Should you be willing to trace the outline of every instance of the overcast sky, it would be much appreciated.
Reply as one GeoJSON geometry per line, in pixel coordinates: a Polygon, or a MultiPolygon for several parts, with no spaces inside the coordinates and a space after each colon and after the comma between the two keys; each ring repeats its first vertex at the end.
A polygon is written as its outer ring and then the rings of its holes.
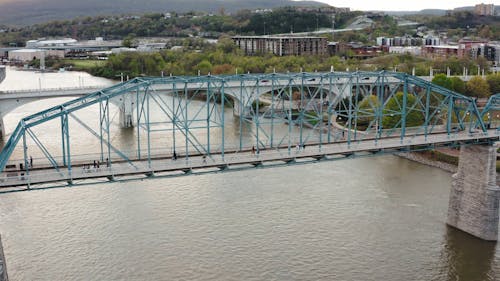
{"type": "Polygon", "coordinates": [[[458,7],[469,6],[473,6],[480,3],[500,5],[500,0],[409,0],[398,0],[396,1],[392,0],[386,1],[388,0],[316,0],[338,7],[349,7],[353,10],[382,10],[401,11],[429,9],[452,9],[458,7]]]}

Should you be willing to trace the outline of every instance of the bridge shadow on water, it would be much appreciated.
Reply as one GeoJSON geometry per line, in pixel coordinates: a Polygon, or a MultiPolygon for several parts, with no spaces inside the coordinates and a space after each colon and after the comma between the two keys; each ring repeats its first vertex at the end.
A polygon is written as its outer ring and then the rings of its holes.
{"type": "Polygon", "coordinates": [[[493,281],[500,277],[500,266],[498,263],[498,257],[496,257],[497,245],[495,242],[484,241],[455,228],[448,226],[447,227],[443,248],[441,252],[440,270],[441,274],[432,280],[438,280],[457,281],[461,280],[474,281],[493,281]]]}

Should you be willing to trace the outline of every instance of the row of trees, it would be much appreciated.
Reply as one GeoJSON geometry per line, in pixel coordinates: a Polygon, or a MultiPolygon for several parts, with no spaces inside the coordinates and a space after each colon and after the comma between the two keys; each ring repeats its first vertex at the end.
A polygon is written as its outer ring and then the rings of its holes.
{"type": "MultiPolygon", "coordinates": [[[[266,54],[255,56],[247,56],[228,38],[222,38],[216,46],[208,46],[202,51],[197,52],[187,51],[163,51],[156,53],[135,53],[129,52],[116,55],[111,55],[105,65],[93,69],[92,74],[109,78],[113,78],[122,73],[130,77],[143,76],[159,76],[162,72],[166,75],[170,74],[177,75],[206,75],[210,73],[216,75],[221,74],[250,73],[270,73],[274,71],[278,72],[321,71],[329,71],[332,65],[336,70],[355,69],[358,62],[354,60],[343,60],[338,57],[300,56],[288,56],[282,57],[266,54]]],[[[373,68],[366,66],[367,70],[373,68]]]]}
{"type": "MultiPolygon", "coordinates": [[[[355,120],[351,120],[352,123],[356,125],[358,129],[367,129],[370,125],[375,127],[376,112],[380,110],[381,104],[375,95],[368,95],[361,100],[356,107],[358,113],[355,120]]],[[[387,129],[400,128],[402,125],[402,106],[404,103],[404,95],[402,92],[398,92],[387,101],[382,110],[382,122],[381,124],[382,128],[387,129]]],[[[406,114],[405,123],[405,127],[413,127],[422,125],[425,120],[423,111],[415,96],[409,93],[406,98],[406,103],[408,110],[406,114]]],[[[341,113],[343,108],[337,108],[341,113]]]]}
{"type": "MultiPolygon", "coordinates": [[[[403,118],[402,109],[405,104],[404,92],[399,92],[394,95],[383,105],[382,112],[382,128],[386,130],[397,128],[403,127],[403,118]]],[[[375,95],[371,95],[365,97],[357,106],[358,117],[354,121],[359,129],[368,128],[370,125],[375,127],[375,113],[379,111],[382,106],[375,95]]],[[[404,117],[404,121],[405,127],[413,127],[422,126],[425,122],[425,113],[424,106],[418,95],[408,94],[406,97],[406,113],[404,117]]],[[[438,96],[432,96],[430,103],[430,119],[428,124],[432,126],[445,124],[448,118],[447,105],[442,105],[442,97],[438,96]]],[[[458,108],[452,112],[451,119],[451,123],[457,123],[459,119],[464,120],[470,120],[471,116],[468,115],[465,109],[458,108]]]]}
{"type": "Polygon", "coordinates": [[[500,93],[500,73],[486,75],[485,79],[480,76],[476,76],[472,77],[469,81],[465,82],[457,77],[448,77],[443,74],[439,74],[434,77],[432,81],[433,83],[451,90],[465,95],[477,97],[482,98],[487,98],[493,94],[500,93]]]}
{"type": "MultiPolygon", "coordinates": [[[[305,71],[309,72],[320,71],[329,71],[333,65],[334,70],[343,71],[349,69],[350,71],[361,70],[369,71],[394,70],[411,74],[415,69],[415,74],[421,76],[429,75],[431,67],[436,75],[434,83],[463,94],[475,96],[488,96],[494,93],[500,92],[496,83],[497,76],[491,75],[487,76],[488,89],[481,91],[473,87],[480,78],[474,78],[469,83],[469,88],[460,78],[449,78],[444,75],[449,68],[452,75],[461,75],[464,67],[469,69],[470,75],[477,75],[478,64],[480,69],[488,68],[487,63],[481,59],[475,60],[464,58],[435,59],[431,60],[410,55],[388,55],[369,60],[343,59],[338,57],[302,56],[289,56],[281,57],[268,54],[264,54],[253,56],[245,56],[241,50],[235,46],[230,38],[222,37],[217,45],[203,44],[201,40],[187,39],[177,44],[184,45],[184,51],[163,51],[156,53],[124,53],[110,56],[106,64],[92,69],[92,74],[109,78],[115,78],[122,73],[130,77],[143,76],[157,76],[161,74],[186,75],[226,74],[243,73],[293,72],[305,71]],[[202,49],[194,52],[190,48],[202,49]]],[[[57,65],[61,67],[65,65],[57,65]]]]}

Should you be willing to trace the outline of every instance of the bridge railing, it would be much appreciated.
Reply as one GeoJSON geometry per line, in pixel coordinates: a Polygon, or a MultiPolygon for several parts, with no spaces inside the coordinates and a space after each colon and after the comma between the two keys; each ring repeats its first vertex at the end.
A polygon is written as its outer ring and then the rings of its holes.
{"type": "MultiPolygon", "coordinates": [[[[355,146],[363,142],[371,142],[375,143],[386,140],[396,140],[401,143],[411,144],[415,138],[416,139],[425,135],[425,132],[419,127],[411,127],[405,129],[406,135],[401,139],[401,129],[388,129],[377,131],[353,131],[349,134],[348,130],[335,130],[332,135],[329,142],[326,134],[323,135],[321,143],[318,131],[314,132],[306,137],[301,138],[297,135],[286,138],[280,143],[276,143],[271,144],[268,139],[262,139],[257,146],[249,145],[242,147],[235,143],[226,143],[223,148],[221,143],[212,143],[210,153],[206,152],[206,147],[202,146],[191,145],[187,147],[178,145],[177,144],[175,152],[179,160],[188,160],[195,159],[204,155],[208,158],[219,157],[224,153],[232,157],[237,157],[240,155],[246,155],[254,150],[256,153],[263,152],[267,154],[273,151],[281,155],[290,154],[305,146],[317,146],[319,150],[323,146],[331,144],[344,144],[348,146],[355,146]]],[[[151,161],[166,160],[172,159],[174,151],[172,147],[161,149],[122,150],[120,152],[127,156],[130,160],[138,163],[151,161]],[[138,155],[143,155],[139,160],[138,155]],[[151,154],[150,159],[146,156],[151,154]]],[[[93,166],[94,162],[99,162],[100,167],[105,166],[107,161],[105,154],[97,153],[85,153],[81,154],[72,154],[72,165],[74,170],[78,170],[81,166],[93,166]]],[[[437,126],[432,133],[426,135],[430,139],[433,134],[447,134],[450,140],[461,134],[468,133],[464,130],[459,129],[457,122],[454,131],[448,133],[444,125],[437,126]]],[[[25,158],[12,158],[6,163],[6,167],[12,167],[3,173],[6,174],[17,171],[20,164],[25,165],[25,158]]],[[[33,158],[33,166],[28,169],[38,169],[51,167],[51,163],[47,158],[41,157],[33,158]]],[[[136,166],[130,164],[124,159],[115,153],[111,153],[112,158],[108,160],[112,165],[117,164],[125,164],[131,167],[136,166]]],[[[57,155],[52,158],[61,165],[59,168],[64,169],[63,162],[63,156],[57,155]]],[[[474,134],[484,135],[483,131],[475,131],[474,134]]]]}
{"type": "Polygon", "coordinates": [[[38,93],[47,92],[62,91],[83,90],[94,90],[101,89],[107,86],[104,85],[100,86],[94,86],[74,87],[66,87],[48,88],[30,89],[10,90],[0,90],[0,94],[11,94],[32,93],[38,93]]]}
{"type": "MultiPolygon", "coordinates": [[[[66,169],[51,172],[44,169],[39,171],[33,170],[28,173],[24,171],[15,171],[5,172],[0,175],[0,187],[4,186],[29,185],[33,183],[75,181],[82,180],[90,178],[106,178],[111,179],[116,176],[139,174],[150,174],[156,171],[174,175],[180,171],[187,172],[194,168],[209,172],[213,169],[220,169],[227,165],[254,165],[264,161],[287,161],[316,155],[342,153],[348,153],[352,151],[392,146],[397,147],[400,143],[398,139],[384,139],[384,145],[376,145],[364,142],[354,143],[349,144],[345,142],[319,145],[320,144],[310,144],[305,147],[298,147],[291,149],[286,147],[269,149],[258,151],[245,150],[228,154],[224,157],[220,154],[202,155],[192,156],[188,158],[170,158],[153,159],[150,163],[145,159],[135,162],[133,166],[123,162],[115,163],[108,167],[104,162],[98,167],[90,165],[74,167],[71,171],[66,169]]],[[[429,141],[448,141],[459,140],[465,136],[474,137],[484,136],[482,132],[471,134],[461,132],[444,139],[442,135],[431,136],[429,141]]],[[[413,138],[404,140],[404,145],[413,145],[413,138]]],[[[495,136],[499,136],[500,132],[495,130],[495,136]]],[[[422,142],[422,138],[417,141],[422,142]]]]}

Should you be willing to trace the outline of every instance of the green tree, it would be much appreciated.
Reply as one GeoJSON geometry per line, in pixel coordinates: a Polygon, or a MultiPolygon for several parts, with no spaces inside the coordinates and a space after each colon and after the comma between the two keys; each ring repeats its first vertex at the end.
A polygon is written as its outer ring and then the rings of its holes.
{"type": "Polygon", "coordinates": [[[374,95],[370,95],[368,96],[367,96],[359,103],[358,108],[358,115],[357,124],[363,126],[367,126],[375,119],[375,115],[378,110],[379,110],[380,106],[380,104],[377,98],[378,97],[374,95]]]}
{"type": "Polygon", "coordinates": [[[221,50],[225,53],[231,53],[237,50],[238,48],[232,39],[228,37],[224,36],[225,37],[220,37],[217,44],[217,49],[221,50]]]}
{"type": "Polygon", "coordinates": [[[472,96],[481,98],[485,98],[491,95],[490,89],[488,83],[484,79],[479,76],[474,76],[467,82],[466,87],[466,93],[468,96],[472,96]]]}
{"type": "Polygon", "coordinates": [[[449,79],[451,80],[451,82],[452,90],[456,92],[461,94],[465,94],[466,92],[466,83],[461,79],[457,77],[453,77],[449,79]]]}
{"type": "Polygon", "coordinates": [[[437,85],[451,90],[452,88],[452,81],[444,74],[438,74],[432,79],[432,83],[436,84],[437,85]]]}
{"type": "MultiPolygon", "coordinates": [[[[383,111],[384,116],[382,120],[383,128],[388,129],[396,127],[401,127],[402,123],[402,113],[404,105],[403,101],[404,99],[404,93],[398,92],[388,101],[383,111]]],[[[424,118],[421,107],[419,105],[417,99],[414,95],[408,94],[406,100],[406,127],[413,127],[421,125],[424,123],[424,118]]]]}
{"type": "Polygon", "coordinates": [[[124,47],[131,48],[135,43],[135,36],[134,34],[130,34],[128,35],[123,39],[122,44],[124,47]]]}
{"type": "Polygon", "coordinates": [[[212,64],[207,60],[203,60],[197,65],[197,69],[199,70],[201,74],[207,74],[211,71],[212,67],[212,64]]]}
{"type": "Polygon", "coordinates": [[[487,75],[486,80],[489,85],[490,90],[492,94],[495,94],[500,93],[500,73],[495,73],[497,74],[493,74],[487,75]]]}

